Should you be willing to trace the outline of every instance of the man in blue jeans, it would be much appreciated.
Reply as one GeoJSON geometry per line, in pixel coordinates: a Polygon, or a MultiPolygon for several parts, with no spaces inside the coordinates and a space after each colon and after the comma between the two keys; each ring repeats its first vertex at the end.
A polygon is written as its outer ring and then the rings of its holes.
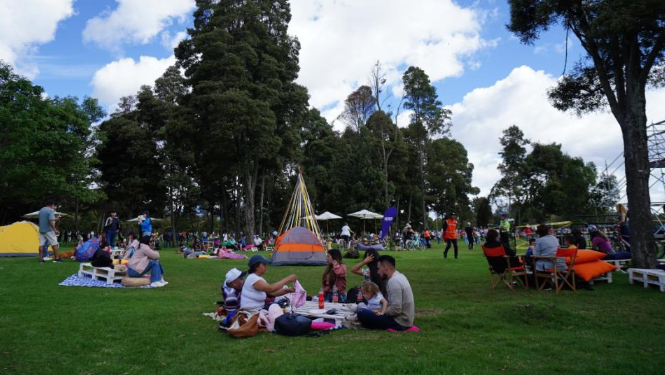
{"type": "Polygon", "coordinates": [[[405,276],[395,269],[395,260],[392,256],[386,255],[379,257],[377,269],[380,276],[383,280],[387,280],[387,291],[388,307],[384,315],[379,312],[375,312],[368,309],[360,309],[357,313],[359,321],[365,328],[374,329],[393,329],[399,331],[407,330],[413,326],[415,314],[415,307],[413,293],[410,285],[405,276]]]}
{"type": "Polygon", "coordinates": [[[111,211],[110,216],[106,219],[104,228],[104,232],[107,243],[113,248],[115,245],[116,234],[120,231],[120,222],[118,217],[117,219],[117,215],[116,211],[111,211]]]}

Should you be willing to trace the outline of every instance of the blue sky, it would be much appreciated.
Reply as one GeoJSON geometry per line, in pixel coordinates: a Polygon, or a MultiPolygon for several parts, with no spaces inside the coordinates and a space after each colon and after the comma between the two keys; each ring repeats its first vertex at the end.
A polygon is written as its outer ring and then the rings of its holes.
{"type": "MultiPolygon", "coordinates": [[[[43,86],[50,95],[72,95],[80,97],[92,94],[91,80],[95,72],[110,62],[122,57],[128,57],[136,60],[141,56],[151,56],[159,58],[168,58],[172,53],[171,49],[164,46],[158,36],[147,44],[127,44],[123,46],[123,52],[119,53],[102,48],[93,42],[84,42],[83,33],[87,21],[118,8],[118,3],[114,0],[80,0],[72,3],[76,14],[59,23],[53,41],[40,45],[36,54],[30,55],[30,59],[38,68],[40,72],[34,79],[36,83],[43,86]]],[[[505,1],[458,1],[461,7],[477,7],[497,14],[488,18],[481,31],[481,35],[488,40],[497,40],[496,47],[480,51],[475,57],[482,65],[476,69],[468,69],[460,76],[447,78],[434,83],[444,104],[459,102],[465,94],[475,88],[489,85],[506,76],[517,66],[526,65],[536,70],[542,70],[553,75],[561,74],[564,63],[564,55],[555,49],[561,47],[565,38],[565,31],[558,27],[544,34],[535,46],[524,46],[504,27],[509,20],[509,8],[505,1]]],[[[184,22],[175,22],[163,29],[172,35],[191,26],[191,11],[184,22]]],[[[577,44],[570,48],[569,64],[581,52],[577,44]]]]}
{"type": "MultiPolygon", "coordinates": [[[[452,136],[465,146],[475,167],[474,182],[485,195],[498,178],[499,138],[503,129],[516,123],[533,141],[562,143],[564,151],[600,165],[612,160],[622,151],[621,135],[616,122],[607,111],[578,117],[553,110],[545,95],[560,76],[564,65],[565,32],[560,26],[549,30],[532,46],[523,45],[504,27],[509,21],[509,7],[504,0],[451,1],[445,0],[292,0],[291,34],[298,37],[302,45],[300,57],[301,73],[299,80],[310,92],[310,104],[320,109],[339,131],[345,124],[335,120],[343,108],[343,99],[358,86],[366,83],[373,64],[380,59],[388,76],[388,92],[395,106],[401,94],[401,74],[410,65],[418,65],[431,77],[442,102],[453,111],[452,136]]],[[[185,36],[183,32],[191,25],[194,0],[3,0],[0,4],[0,57],[40,85],[52,96],[96,96],[107,110],[112,111],[120,96],[135,94],[142,84],[152,84],[174,60],[172,45],[185,36]]],[[[665,100],[665,90],[652,90],[647,95],[647,114],[652,121],[665,120],[665,107],[656,104],[665,100]]],[[[572,35],[569,42],[569,69],[584,53],[578,42],[572,35]]],[[[402,126],[408,122],[409,113],[403,111],[397,122],[402,126]]]]}

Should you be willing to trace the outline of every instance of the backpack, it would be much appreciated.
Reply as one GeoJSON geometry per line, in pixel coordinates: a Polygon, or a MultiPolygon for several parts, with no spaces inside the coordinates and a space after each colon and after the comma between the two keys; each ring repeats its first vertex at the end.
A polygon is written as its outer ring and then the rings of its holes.
{"type": "Polygon", "coordinates": [[[300,336],[305,335],[310,332],[312,320],[308,318],[298,314],[291,313],[287,313],[280,316],[275,320],[274,326],[276,333],[283,335],[290,336],[300,336]]]}

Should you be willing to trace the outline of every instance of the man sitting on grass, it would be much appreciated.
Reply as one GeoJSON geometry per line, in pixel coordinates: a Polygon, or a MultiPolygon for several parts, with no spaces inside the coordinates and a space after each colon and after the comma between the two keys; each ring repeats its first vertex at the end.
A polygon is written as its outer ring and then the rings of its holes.
{"type": "Polygon", "coordinates": [[[381,278],[387,281],[387,287],[388,307],[384,314],[367,309],[360,309],[357,314],[360,322],[364,327],[371,329],[392,329],[398,331],[403,331],[407,330],[413,326],[415,311],[415,307],[413,293],[410,284],[405,276],[395,269],[395,260],[392,256],[384,255],[378,258],[378,272],[381,278]]]}

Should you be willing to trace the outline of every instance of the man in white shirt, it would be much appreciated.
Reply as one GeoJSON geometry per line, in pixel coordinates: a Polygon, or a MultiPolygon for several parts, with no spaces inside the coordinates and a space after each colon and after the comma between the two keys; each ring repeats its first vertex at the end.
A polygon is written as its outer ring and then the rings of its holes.
{"type": "Polygon", "coordinates": [[[345,222],[342,228],[341,235],[342,239],[344,239],[346,247],[348,247],[350,242],[351,234],[354,234],[353,230],[352,232],[351,230],[347,223],[345,222]]]}

